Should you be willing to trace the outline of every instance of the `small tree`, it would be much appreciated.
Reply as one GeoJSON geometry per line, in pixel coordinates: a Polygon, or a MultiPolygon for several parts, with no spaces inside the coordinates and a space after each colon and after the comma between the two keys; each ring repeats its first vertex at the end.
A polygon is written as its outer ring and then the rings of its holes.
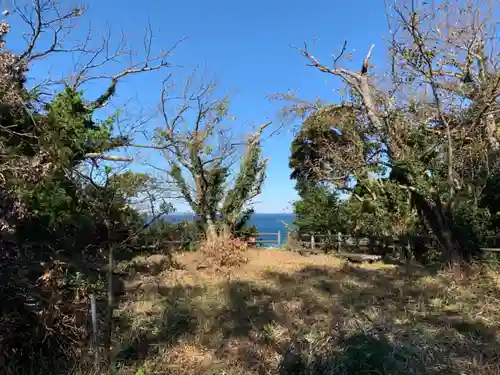
{"type": "Polygon", "coordinates": [[[314,186],[306,190],[301,190],[300,195],[301,199],[294,202],[293,207],[295,215],[294,225],[298,232],[309,233],[316,233],[330,235],[345,231],[344,218],[342,214],[342,204],[339,200],[337,194],[330,192],[327,187],[314,186]]]}
{"type": "Polygon", "coordinates": [[[165,127],[157,129],[156,136],[157,148],[162,149],[169,167],[165,171],[172,181],[177,187],[181,197],[190,207],[207,230],[212,230],[217,222],[223,223],[236,233],[241,230],[252,211],[250,206],[254,198],[259,195],[265,178],[266,160],[262,158],[261,141],[262,133],[269,123],[260,126],[258,130],[250,136],[244,144],[244,151],[240,166],[239,172],[233,173],[234,162],[242,156],[239,150],[240,143],[235,143],[225,123],[232,118],[228,113],[229,101],[227,97],[220,99],[212,99],[216,86],[212,83],[202,85],[194,92],[189,91],[193,80],[189,80],[173,117],[168,114],[172,109],[169,105],[173,103],[175,98],[168,96],[169,87],[165,84],[162,94],[162,111],[165,121],[165,127]],[[233,174],[234,182],[229,181],[233,174]]]}

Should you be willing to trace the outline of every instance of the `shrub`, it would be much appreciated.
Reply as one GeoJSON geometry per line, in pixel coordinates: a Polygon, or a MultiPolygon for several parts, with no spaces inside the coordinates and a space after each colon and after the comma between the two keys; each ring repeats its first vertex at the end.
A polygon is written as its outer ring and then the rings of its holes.
{"type": "Polygon", "coordinates": [[[237,267],[247,262],[248,260],[245,255],[248,248],[248,244],[240,239],[234,237],[230,230],[225,226],[217,230],[208,231],[207,234],[200,244],[200,250],[207,262],[211,265],[217,268],[228,268],[237,267]]]}

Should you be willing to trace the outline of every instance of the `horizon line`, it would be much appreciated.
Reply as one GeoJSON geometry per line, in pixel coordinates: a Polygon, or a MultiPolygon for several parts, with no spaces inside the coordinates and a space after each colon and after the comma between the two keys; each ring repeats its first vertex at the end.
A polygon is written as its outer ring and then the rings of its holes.
{"type": "MultiPolygon", "coordinates": [[[[266,214],[273,215],[279,214],[288,215],[292,214],[293,215],[296,213],[292,212],[255,212],[252,214],[266,214]]],[[[192,212],[172,212],[167,214],[168,215],[176,214],[179,215],[196,215],[192,212]]]]}

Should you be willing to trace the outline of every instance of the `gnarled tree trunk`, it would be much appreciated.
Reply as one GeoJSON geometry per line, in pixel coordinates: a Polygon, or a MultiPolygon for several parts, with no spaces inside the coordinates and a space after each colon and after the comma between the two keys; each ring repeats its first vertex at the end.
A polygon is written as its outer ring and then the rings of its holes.
{"type": "Polygon", "coordinates": [[[427,199],[417,192],[413,191],[412,196],[413,202],[423,220],[426,222],[429,228],[436,237],[441,247],[443,248],[446,259],[457,276],[460,272],[461,264],[470,260],[468,253],[465,250],[464,245],[454,232],[452,225],[452,217],[450,212],[447,212],[447,208],[442,206],[438,197],[432,205],[427,199]]]}

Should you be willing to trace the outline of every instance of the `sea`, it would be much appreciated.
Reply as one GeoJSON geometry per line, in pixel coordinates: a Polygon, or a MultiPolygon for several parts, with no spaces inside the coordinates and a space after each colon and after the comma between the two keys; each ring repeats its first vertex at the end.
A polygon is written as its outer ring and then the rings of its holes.
{"type": "MultiPolygon", "coordinates": [[[[284,244],[286,240],[287,234],[292,228],[295,215],[292,213],[254,213],[249,220],[249,225],[253,225],[257,227],[259,233],[262,233],[259,237],[260,244],[267,247],[272,247],[284,244]],[[279,237],[280,243],[277,242],[278,238],[279,237]],[[279,236],[276,233],[280,232],[279,236]]],[[[172,213],[167,216],[166,220],[173,223],[188,220],[194,220],[194,215],[189,213],[172,213]]]]}

